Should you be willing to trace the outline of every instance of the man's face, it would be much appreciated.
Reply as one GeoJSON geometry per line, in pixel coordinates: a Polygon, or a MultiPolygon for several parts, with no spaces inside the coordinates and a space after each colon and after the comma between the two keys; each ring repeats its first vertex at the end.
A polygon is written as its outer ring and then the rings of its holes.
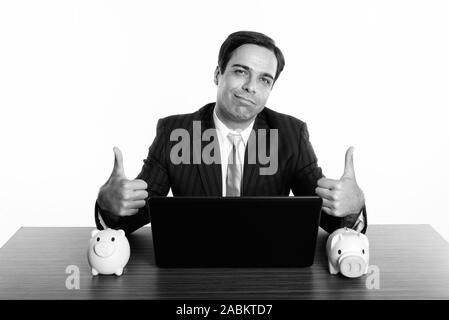
{"type": "Polygon", "coordinates": [[[277,60],[273,52],[263,47],[252,44],[246,44],[235,49],[223,73],[219,72],[218,67],[215,73],[215,82],[217,85],[217,113],[222,120],[229,125],[239,126],[253,120],[264,107],[267,101],[273,85],[277,66],[277,60]]]}

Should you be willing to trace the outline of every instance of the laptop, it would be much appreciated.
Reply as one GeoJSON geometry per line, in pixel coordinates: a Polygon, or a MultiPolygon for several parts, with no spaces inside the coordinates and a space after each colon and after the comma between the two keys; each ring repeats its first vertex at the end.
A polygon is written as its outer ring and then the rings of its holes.
{"type": "Polygon", "coordinates": [[[162,267],[307,267],[313,264],[322,203],[321,197],[313,196],[309,197],[150,197],[149,208],[156,266],[162,267]]]}

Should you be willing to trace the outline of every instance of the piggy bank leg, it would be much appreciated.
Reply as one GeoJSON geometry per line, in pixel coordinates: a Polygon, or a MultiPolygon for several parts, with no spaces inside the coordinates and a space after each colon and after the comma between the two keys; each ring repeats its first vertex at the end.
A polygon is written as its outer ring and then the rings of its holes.
{"type": "Polygon", "coordinates": [[[93,276],[97,276],[99,273],[96,269],[92,268],[91,271],[93,276]]]}
{"type": "Polygon", "coordinates": [[[334,274],[332,275],[338,274],[339,271],[329,262],[329,270],[330,274],[334,274]]]}
{"type": "Polygon", "coordinates": [[[121,269],[119,269],[114,273],[118,276],[121,276],[123,273],[123,268],[119,268],[121,269]]]}

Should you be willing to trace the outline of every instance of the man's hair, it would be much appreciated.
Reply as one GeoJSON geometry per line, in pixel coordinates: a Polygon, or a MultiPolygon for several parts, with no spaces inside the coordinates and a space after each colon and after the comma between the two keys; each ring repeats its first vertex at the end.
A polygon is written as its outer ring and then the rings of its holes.
{"type": "Polygon", "coordinates": [[[267,36],[263,34],[258,32],[248,31],[239,31],[231,34],[226,39],[221,46],[219,53],[218,62],[219,69],[222,74],[225,70],[227,65],[235,49],[245,44],[253,44],[264,47],[268,49],[273,52],[277,60],[277,68],[275,77],[273,81],[276,81],[283,69],[285,65],[285,60],[283,55],[281,51],[275,44],[274,40],[267,36]]]}

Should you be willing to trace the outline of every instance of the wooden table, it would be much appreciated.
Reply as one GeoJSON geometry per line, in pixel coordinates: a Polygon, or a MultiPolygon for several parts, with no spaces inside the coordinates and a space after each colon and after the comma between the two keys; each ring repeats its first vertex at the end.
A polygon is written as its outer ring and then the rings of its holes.
{"type": "Polygon", "coordinates": [[[221,299],[408,299],[449,299],[449,245],[430,225],[370,225],[367,232],[370,242],[370,265],[376,265],[379,269],[380,289],[369,289],[366,284],[369,275],[354,279],[330,275],[327,268],[327,258],[325,252],[326,233],[320,229],[314,265],[307,268],[216,268],[166,269],[158,268],[154,262],[151,231],[149,227],[140,229],[129,237],[131,248],[131,257],[123,276],[92,276],[87,262],[86,251],[92,228],[54,228],[30,227],[20,228],[15,234],[0,250],[0,299],[221,299]],[[67,290],[66,285],[66,268],[70,265],[78,266],[80,273],[80,289],[67,290]]]}

